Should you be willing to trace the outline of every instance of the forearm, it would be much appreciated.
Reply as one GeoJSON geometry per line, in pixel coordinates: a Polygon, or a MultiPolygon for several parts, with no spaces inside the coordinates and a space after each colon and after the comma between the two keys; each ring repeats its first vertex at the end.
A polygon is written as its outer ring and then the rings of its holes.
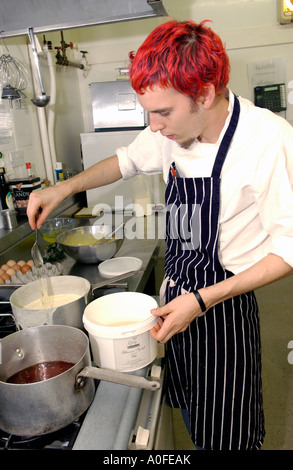
{"type": "Polygon", "coordinates": [[[91,189],[106,185],[112,183],[116,181],[122,177],[119,167],[118,160],[118,156],[112,156],[96,164],[84,171],[73,177],[68,180],[61,182],[60,187],[62,187],[65,197],[67,197],[80,192],[91,189]]]}
{"type": "Polygon", "coordinates": [[[218,283],[199,290],[207,309],[229,298],[231,298],[246,292],[257,289],[289,275],[293,273],[293,268],[286,263],[282,258],[274,254],[270,253],[264,258],[246,270],[218,283]]]}
{"type": "Polygon", "coordinates": [[[117,155],[106,159],[94,165],[88,169],[69,179],[56,184],[55,186],[51,186],[41,191],[35,191],[30,194],[29,203],[27,209],[27,216],[32,229],[39,228],[43,224],[50,213],[59,206],[63,200],[72,195],[86,190],[106,185],[116,181],[122,177],[120,170],[117,155]],[[36,215],[41,208],[41,212],[36,222],[36,215]]]}

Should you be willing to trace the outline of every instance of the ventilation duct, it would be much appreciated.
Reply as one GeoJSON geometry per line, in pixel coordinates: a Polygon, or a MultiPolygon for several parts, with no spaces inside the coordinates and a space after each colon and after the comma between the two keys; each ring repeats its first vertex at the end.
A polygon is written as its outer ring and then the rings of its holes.
{"type": "Polygon", "coordinates": [[[70,29],[74,28],[141,19],[168,15],[163,5],[161,0],[38,0],[36,9],[36,0],[0,0],[0,30],[5,37],[27,35],[27,27],[33,27],[34,33],[44,33],[49,31],[70,29]]]}

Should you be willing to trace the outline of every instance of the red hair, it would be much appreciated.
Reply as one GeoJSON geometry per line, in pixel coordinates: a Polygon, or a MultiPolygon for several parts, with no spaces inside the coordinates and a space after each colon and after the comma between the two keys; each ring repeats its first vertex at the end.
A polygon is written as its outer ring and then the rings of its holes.
{"type": "Polygon", "coordinates": [[[204,26],[207,20],[197,24],[192,21],[170,21],[159,26],[151,33],[140,47],[136,53],[132,52],[129,54],[130,60],[130,78],[132,86],[137,93],[143,94],[146,88],[156,85],[167,87],[171,86],[178,91],[189,95],[195,100],[202,94],[206,84],[213,84],[216,92],[228,85],[230,68],[229,60],[221,39],[211,29],[204,26]]]}

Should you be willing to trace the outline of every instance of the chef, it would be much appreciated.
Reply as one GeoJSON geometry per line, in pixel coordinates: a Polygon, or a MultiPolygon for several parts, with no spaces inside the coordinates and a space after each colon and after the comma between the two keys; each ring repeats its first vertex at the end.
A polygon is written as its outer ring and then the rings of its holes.
{"type": "Polygon", "coordinates": [[[117,154],[70,179],[44,190],[31,193],[27,214],[32,228],[36,228],[35,215],[38,209],[43,208],[36,224],[41,225],[49,214],[65,198],[75,193],[113,182],[121,178],[127,179],[141,173],[162,172],[166,183],[166,241],[165,276],[161,289],[161,306],[152,312],[160,320],[150,333],[160,342],[167,343],[167,396],[171,406],[180,408],[193,441],[198,448],[218,450],[251,450],[261,448],[265,436],[262,397],[259,316],[254,290],[293,273],[293,129],[285,120],[267,110],[258,108],[246,99],[236,96],[228,87],[230,65],[222,41],[206,23],[168,21],[155,29],[131,58],[130,78],[141,105],[149,112],[150,126],[141,132],[130,146],[117,149],[117,154]]]}

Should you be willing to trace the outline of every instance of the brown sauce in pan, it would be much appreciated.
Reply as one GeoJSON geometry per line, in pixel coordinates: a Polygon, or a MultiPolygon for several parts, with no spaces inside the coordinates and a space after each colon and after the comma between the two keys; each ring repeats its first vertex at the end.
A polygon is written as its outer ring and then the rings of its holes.
{"type": "Polygon", "coordinates": [[[6,381],[7,383],[20,384],[26,384],[44,381],[48,379],[56,376],[66,371],[74,365],[74,363],[67,362],[63,361],[52,361],[50,362],[45,362],[33,365],[26,368],[9,377],[6,381]]]}

